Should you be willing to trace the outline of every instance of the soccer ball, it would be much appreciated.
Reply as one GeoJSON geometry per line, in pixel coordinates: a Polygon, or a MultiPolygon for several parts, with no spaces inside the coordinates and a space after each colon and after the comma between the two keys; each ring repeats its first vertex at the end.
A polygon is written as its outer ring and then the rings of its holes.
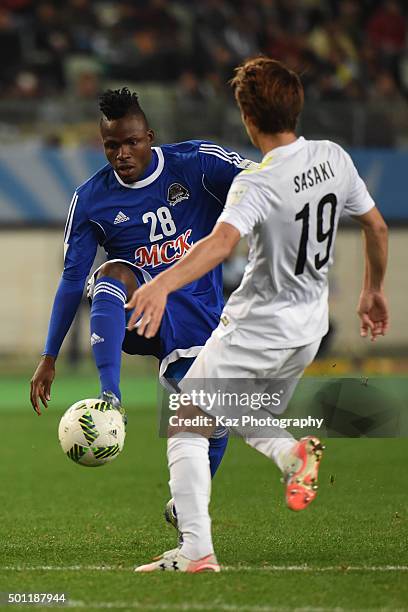
{"type": "Polygon", "coordinates": [[[70,459],[79,464],[90,467],[97,467],[110,462],[117,457],[123,448],[125,439],[125,426],[124,419],[120,411],[104,400],[98,399],[84,399],[73,404],[64,414],[59,425],[58,435],[62,449],[70,459]]]}

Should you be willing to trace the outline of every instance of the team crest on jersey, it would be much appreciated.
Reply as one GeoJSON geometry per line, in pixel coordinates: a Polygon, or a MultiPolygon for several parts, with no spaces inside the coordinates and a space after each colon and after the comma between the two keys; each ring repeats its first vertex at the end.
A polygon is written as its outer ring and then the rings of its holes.
{"type": "Polygon", "coordinates": [[[172,183],[168,189],[168,193],[167,198],[170,205],[173,206],[177,204],[183,200],[188,199],[190,196],[188,189],[179,183],[172,183]]]}

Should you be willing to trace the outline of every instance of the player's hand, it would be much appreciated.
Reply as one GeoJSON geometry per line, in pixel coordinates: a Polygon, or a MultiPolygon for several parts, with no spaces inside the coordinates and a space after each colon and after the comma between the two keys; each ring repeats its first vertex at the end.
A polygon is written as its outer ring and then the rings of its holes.
{"type": "Polygon", "coordinates": [[[378,336],[384,336],[388,330],[389,320],[388,306],[385,295],[382,291],[377,291],[363,290],[361,293],[357,311],[361,321],[360,328],[360,333],[361,337],[368,337],[371,333],[371,341],[375,341],[378,336]]]}
{"type": "Polygon", "coordinates": [[[48,402],[51,398],[51,386],[55,376],[55,358],[47,355],[42,357],[30,383],[30,400],[34,410],[40,416],[41,414],[39,399],[46,408],[48,407],[48,402]]]}
{"type": "Polygon", "coordinates": [[[147,338],[153,338],[156,334],[159,328],[164,312],[167,301],[168,293],[163,283],[157,279],[153,280],[143,285],[136,290],[124,308],[131,310],[134,309],[128,323],[128,329],[133,330],[136,326],[138,334],[147,338]]]}

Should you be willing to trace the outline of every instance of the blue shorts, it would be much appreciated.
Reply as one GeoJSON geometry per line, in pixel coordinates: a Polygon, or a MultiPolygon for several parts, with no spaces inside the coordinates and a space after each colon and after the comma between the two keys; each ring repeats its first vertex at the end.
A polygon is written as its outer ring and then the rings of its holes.
{"type": "MultiPolygon", "coordinates": [[[[158,334],[153,339],[148,339],[137,334],[136,330],[126,331],[122,348],[124,352],[133,355],[152,355],[160,359],[160,376],[162,377],[170,364],[182,359],[188,359],[196,357],[214,329],[218,326],[223,304],[212,304],[212,297],[205,293],[199,295],[192,293],[185,289],[181,289],[169,295],[167,304],[158,334]]],[[[133,271],[139,286],[152,279],[144,269],[124,260],[111,260],[125,264],[133,271]]],[[[93,290],[99,267],[88,284],[88,297],[92,300],[93,290]]],[[[132,311],[127,311],[127,320],[129,320],[132,311]]]]}

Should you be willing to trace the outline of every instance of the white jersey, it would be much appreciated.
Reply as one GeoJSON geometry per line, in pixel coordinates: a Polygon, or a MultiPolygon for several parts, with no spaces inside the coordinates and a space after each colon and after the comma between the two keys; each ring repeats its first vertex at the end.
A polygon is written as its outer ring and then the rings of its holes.
{"type": "Polygon", "coordinates": [[[235,178],[229,192],[225,208],[218,221],[228,223],[237,228],[242,236],[249,234],[249,260],[240,286],[228,300],[217,332],[221,335],[238,326],[242,331],[261,335],[264,343],[273,348],[291,348],[303,346],[321,338],[328,331],[328,271],[332,261],[333,248],[339,219],[342,214],[361,215],[367,212],[375,205],[348,154],[338,145],[329,141],[309,141],[301,137],[291,144],[277,148],[266,154],[258,168],[244,171],[235,178]]]}

